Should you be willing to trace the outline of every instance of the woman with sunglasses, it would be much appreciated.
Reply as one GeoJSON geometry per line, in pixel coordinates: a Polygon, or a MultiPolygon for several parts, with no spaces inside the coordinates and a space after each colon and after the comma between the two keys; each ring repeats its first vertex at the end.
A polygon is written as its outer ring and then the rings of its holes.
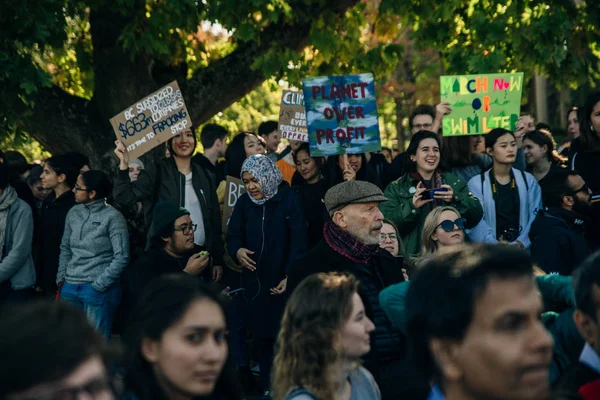
{"type": "Polygon", "coordinates": [[[502,128],[495,128],[485,136],[487,153],[494,159],[493,167],[486,172],[472,178],[468,183],[470,191],[477,197],[483,206],[484,216],[477,226],[466,233],[473,242],[495,243],[504,242],[524,248],[530,248],[529,230],[538,210],[542,209],[542,199],[540,187],[534,176],[529,173],[515,169],[511,166],[515,162],[517,150],[517,140],[514,133],[502,128]]]}
{"type": "Polygon", "coordinates": [[[229,223],[227,238],[227,249],[243,268],[240,278],[241,287],[245,289],[240,296],[236,296],[237,306],[241,307],[245,325],[255,340],[263,389],[268,396],[270,384],[270,375],[275,341],[285,305],[285,297],[288,265],[293,262],[306,251],[306,225],[298,195],[282,182],[282,174],[276,165],[265,155],[253,155],[245,160],[241,168],[241,177],[247,192],[238,199],[229,223]]]}
{"type": "Polygon", "coordinates": [[[410,257],[418,257],[421,251],[421,232],[426,218],[432,209],[438,206],[449,205],[453,206],[465,217],[467,226],[474,227],[481,219],[483,212],[481,203],[470,193],[466,183],[456,176],[438,169],[440,161],[440,141],[437,134],[427,131],[420,131],[414,135],[407,150],[411,161],[414,165],[414,172],[408,172],[402,177],[389,185],[385,191],[385,195],[389,200],[381,204],[380,208],[385,217],[395,223],[401,235],[405,248],[406,255],[410,257]]]}
{"type": "Polygon", "coordinates": [[[426,217],[422,233],[422,248],[421,259],[423,260],[428,258],[442,249],[463,243],[465,237],[464,230],[466,221],[454,207],[447,206],[437,207],[426,217]]]}
{"type": "Polygon", "coordinates": [[[105,202],[112,189],[109,177],[101,171],[90,170],[79,175],[73,190],[77,204],[67,215],[64,232],[60,249],[59,265],[56,281],[60,291],[60,298],[81,308],[85,311],[90,321],[106,338],[110,338],[114,313],[120,301],[121,289],[118,283],[119,277],[129,261],[129,249],[127,225],[121,213],[105,202]]]}

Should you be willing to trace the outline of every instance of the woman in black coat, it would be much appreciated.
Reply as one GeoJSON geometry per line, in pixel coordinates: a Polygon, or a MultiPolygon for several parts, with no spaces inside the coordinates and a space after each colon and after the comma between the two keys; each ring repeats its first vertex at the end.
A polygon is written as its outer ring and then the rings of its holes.
{"type": "Polygon", "coordinates": [[[240,276],[241,286],[244,290],[237,298],[241,299],[238,304],[244,309],[245,324],[249,331],[255,338],[263,387],[268,391],[275,342],[285,304],[284,294],[287,286],[287,266],[306,252],[306,225],[302,212],[302,208],[297,194],[285,186],[281,187],[282,177],[281,172],[270,159],[263,155],[251,155],[242,165],[241,176],[248,193],[241,196],[235,206],[229,225],[227,239],[227,250],[244,268],[240,276]]]}
{"type": "Polygon", "coordinates": [[[328,184],[329,188],[344,181],[353,180],[360,180],[369,182],[374,184],[383,190],[383,186],[380,179],[373,168],[368,162],[365,153],[358,154],[346,154],[328,157],[325,168],[325,174],[328,180],[328,184]]]}

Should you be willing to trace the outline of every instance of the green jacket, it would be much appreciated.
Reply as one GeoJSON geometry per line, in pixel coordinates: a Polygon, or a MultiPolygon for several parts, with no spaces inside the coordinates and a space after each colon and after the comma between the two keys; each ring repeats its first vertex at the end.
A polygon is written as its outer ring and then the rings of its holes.
{"type": "MultiPolygon", "coordinates": [[[[385,189],[385,196],[389,200],[380,204],[380,208],[384,216],[397,226],[404,245],[406,255],[410,257],[418,257],[421,252],[421,232],[430,207],[425,206],[417,209],[412,202],[417,182],[408,173],[392,183],[385,189]]],[[[466,183],[451,173],[442,173],[443,182],[451,186],[454,192],[454,201],[443,204],[455,207],[466,220],[466,228],[471,228],[477,225],[483,216],[483,210],[480,201],[470,193],[466,183]]]]}

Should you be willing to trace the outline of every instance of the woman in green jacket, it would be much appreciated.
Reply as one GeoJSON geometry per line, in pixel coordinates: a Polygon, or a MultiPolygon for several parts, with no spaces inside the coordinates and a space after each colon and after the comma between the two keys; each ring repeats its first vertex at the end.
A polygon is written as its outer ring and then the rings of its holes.
{"type": "Polygon", "coordinates": [[[483,216],[483,211],[480,201],[470,193],[466,183],[451,173],[443,173],[438,168],[440,161],[440,143],[438,137],[435,133],[427,131],[419,131],[413,137],[408,148],[407,152],[414,167],[412,172],[408,172],[388,186],[385,191],[388,201],[381,204],[380,208],[385,217],[395,223],[398,228],[405,247],[405,254],[410,257],[417,257],[421,250],[421,233],[425,219],[431,210],[438,206],[450,205],[458,210],[466,220],[465,228],[471,228],[477,225],[483,216]]]}

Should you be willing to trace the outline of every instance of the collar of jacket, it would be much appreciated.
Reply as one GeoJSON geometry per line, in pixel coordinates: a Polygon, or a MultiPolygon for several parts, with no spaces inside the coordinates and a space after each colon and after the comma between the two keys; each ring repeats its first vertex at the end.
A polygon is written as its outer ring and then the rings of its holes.
{"type": "Polygon", "coordinates": [[[70,190],[64,193],[57,198],[55,196],[54,192],[51,193],[49,197],[45,199],[43,205],[48,206],[58,205],[59,204],[67,201],[71,199],[72,197],[74,200],[74,193],[70,190]]]}
{"type": "Polygon", "coordinates": [[[554,207],[546,207],[544,211],[550,216],[558,218],[562,220],[569,225],[569,227],[576,229],[583,229],[586,219],[585,217],[574,212],[562,208],[554,207]]]}
{"type": "Polygon", "coordinates": [[[106,202],[105,199],[98,199],[100,200],[95,200],[88,203],[84,203],[83,206],[93,212],[98,211],[106,206],[106,202]]]}

